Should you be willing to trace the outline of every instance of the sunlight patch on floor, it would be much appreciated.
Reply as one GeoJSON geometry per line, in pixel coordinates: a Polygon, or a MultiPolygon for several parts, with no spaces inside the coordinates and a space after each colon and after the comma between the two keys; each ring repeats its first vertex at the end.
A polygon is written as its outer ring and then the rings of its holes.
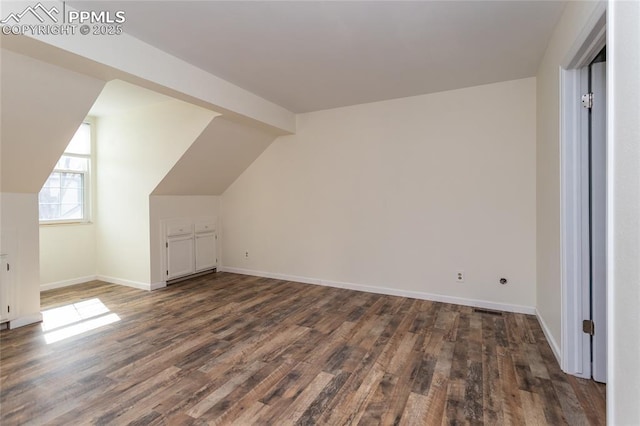
{"type": "Polygon", "coordinates": [[[42,328],[45,333],[44,337],[47,344],[57,342],[115,322],[120,321],[120,317],[114,313],[110,313],[110,310],[97,298],[92,299],[47,310],[42,312],[43,316],[42,328]]]}

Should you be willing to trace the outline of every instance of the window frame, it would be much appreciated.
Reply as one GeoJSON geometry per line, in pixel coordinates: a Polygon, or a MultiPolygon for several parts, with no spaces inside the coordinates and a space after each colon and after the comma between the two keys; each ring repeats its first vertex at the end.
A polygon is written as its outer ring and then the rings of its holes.
{"type": "MultiPolygon", "coordinates": [[[[91,176],[94,157],[94,135],[93,120],[85,119],[78,128],[79,130],[82,125],[89,125],[90,150],[90,154],[79,154],[63,152],[56,163],[56,166],[62,157],[71,157],[85,159],[87,160],[87,170],[74,170],[54,167],[47,179],[54,173],[73,173],[82,175],[83,183],[83,217],[79,219],[39,219],[39,225],[56,225],[79,224],[91,224],[92,210],[91,194],[93,189],[91,176]]],[[[38,207],[40,208],[39,195],[42,190],[38,194],[38,207]]]]}

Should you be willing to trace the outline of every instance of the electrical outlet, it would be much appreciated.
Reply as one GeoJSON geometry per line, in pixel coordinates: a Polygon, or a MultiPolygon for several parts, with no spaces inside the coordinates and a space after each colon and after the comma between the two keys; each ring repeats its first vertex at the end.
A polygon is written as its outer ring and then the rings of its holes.
{"type": "Polygon", "coordinates": [[[248,259],[249,257],[249,252],[247,251],[245,251],[244,256],[245,259],[248,259]]]}
{"type": "Polygon", "coordinates": [[[459,282],[464,282],[464,271],[460,270],[456,272],[456,281],[459,282]]]}

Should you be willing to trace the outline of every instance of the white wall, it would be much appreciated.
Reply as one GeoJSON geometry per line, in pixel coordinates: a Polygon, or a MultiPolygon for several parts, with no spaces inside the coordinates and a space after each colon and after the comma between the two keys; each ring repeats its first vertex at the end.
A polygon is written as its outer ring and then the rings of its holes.
{"type": "Polygon", "coordinates": [[[0,239],[1,243],[0,252],[9,255],[13,285],[14,303],[12,307],[15,318],[11,323],[11,328],[39,321],[41,320],[40,307],[40,297],[38,215],[38,199],[36,194],[0,193],[0,239]]]}
{"type": "MultiPolygon", "coordinates": [[[[164,253],[162,221],[166,219],[177,218],[189,218],[212,217],[219,218],[219,213],[220,197],[216,196],[157,196],[153,195],[149,197],[150,219],[150,242],[151,264],[151,282],[154,286],[164,280],[163,269],[163,257],[164,253]]],[[[217,251],[220,252],[220,245],[217,251]]],[[[217,242],[220,244],[220,238],[217,242]]]]}
{"type": "Polygon", "coordinates": [[[41,291],[89,281],[95,279],[96,273],[96,227],[94,223],[81,224],[47,225],[41,225],[39,230],[40,242],[40,273],[41,291]]]}
{"type": "Polygon", "coordinates": [[[91,123],[92,145],[91,171],[94,176],[90,181],[91,186],[90,195],[90,221],[86,223],[60,224],[50,224],[40,225],[40,275],[41,291],[87,282],[95,279],[97,262],[96,255],[96,232],[95,215],[97,204],[95,171],[96,173],[96,140],[95,122],[94,118],[89,117],[85,120],[91,123]]]}
{"type": "Polygon", "coordinates": [[[537,203],[536,207],[537,251],[537,312],[547,327],[548,337],[553,340],[552,344],[559,348],[561,354],[561,288],[560,167],[560,67],[566,60],[570,50],[594,11],[598,6],[597,2],[568,2],[564,13],[555,29],[537,74],[537,114],[536,173],[537,203]]]}
{"type": "Polygon", "coordinates": [[[638,364],[640,355],[640,221],[640,2],[628,2],[608,1],[608,57],[609,131],[608,139],[610,143],[609,160],[610,197],[609,202],[610,235],[608,264],[609,270],[609,362],[607,394],[608,408],[608,423],[614,425],[640,425],[640,371],[638,364]]]}
{"type": "Polygon", "coordinates": [[[483,301],[498,308],[532,311],[535,304],[535,116],[535,78],[530,78],[477,87],[298,115],[297,134],[278,138],[222,195],[222,263],[226,269],[261,274],[280,274],[336,285],[353,284],[371,286],[374,290],[463,298],[459,302],[483,301]],[[454,282],[459,268],[467,275],[464,283],[454,282]],[[501,276],[510,279],[505,287],[497,282],[501,276]]]}
{"type": "Polygon", "coordinates": [[[38,193],[71,138],[79,126],[104,85],[103,81],[2,49],[1,54],[1,99],[2,109],[0,131],[2,206],[1,230],[4,242],[11,247],[12,266],[14,270],[15,300],[19,318],[12,322],[12,327],[40,320],[40,277],[39,252],[38,193]],[[7,242],[8,238],[16,243],[7,242]]]}
{"type": "Polygon", "coordinates": [[[213,112],[179,101],[174,100],[127,112],[97,119],[97,223],[97,276],[108,281],[147,288],[150,283],[150,249],[149,196],[161,180],[215,116],[213,112]]]}

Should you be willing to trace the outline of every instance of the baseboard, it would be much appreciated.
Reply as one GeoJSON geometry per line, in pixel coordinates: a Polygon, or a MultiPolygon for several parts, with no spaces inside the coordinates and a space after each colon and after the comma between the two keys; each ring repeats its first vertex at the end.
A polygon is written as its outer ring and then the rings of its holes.
{"type": "Polygon", "coordinates": [[[74,285],[75,285],[93,281],[97,279],[97,275],[91,275],[93,276],[88,276],[65,280],[43,284],[40,285],[40,292],[74,285]]]}
{"type": "Polygon", "coordinates": [[[560,353],[560,347],[555,339],[551,333],[549,328],[544,320],[538,311],[536,310],[535,314],[541,327],[546,338],[559,365],[562,366],[562,361],[560,353]]]}
{"type": "Polygon", "coordinates": [[[150,288],[151,291],[166,287],[167,286],[166,282],[157,282],[155,283],[151,283],[150,288]]]}
{"type": "Polygon", "coordinates": [[[27,315],[16,318],[9,321],[9,329],[13,329],[17,328],[36,323],[42,322],[43,318],[41,313],[37,313],[35,314],[27,315]]]}
{"type": "Polygon", "coordinates": [[[482,308],[510,312],[528,314],[536,314],[535,307],[500,303],[482,300],[462,298],[458,297],[411,291],[359,284],[326,280],[260,271],[250,270],[242,268],[220,266],[219,272],[227,272],[297,282],[359,291],[425,300],[482,308]]]}
{"type": "Polygon", "coordinates": [[[129,280],[113,277],[98,275],[96,278],[97,280],[104,281],[109,283],[121,285],[149,291],[151,290],[151,284],[135,281],[129,280]]]}

